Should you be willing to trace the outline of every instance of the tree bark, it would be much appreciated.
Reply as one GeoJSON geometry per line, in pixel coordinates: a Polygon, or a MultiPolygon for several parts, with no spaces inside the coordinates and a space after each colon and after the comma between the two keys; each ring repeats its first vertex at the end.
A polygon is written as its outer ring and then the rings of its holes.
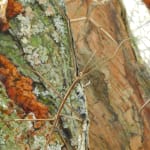
{"type": "Polygon", "coordinates": [[[146,72],[145,66],[140,64],[137,58],[139,57],[131,45],[133,41],[129,36],[124,8],[120,2],[116,0],[110,1],[95,1],[91,0],[83,1],[77,0],[75,1],[66,1],[67,13],[71,21],[71,27],[76,48],[78,62],[80,70],[86,64],[88,59],[96,52],[95,56],[92,60],[90,66],[92,70],[85,80],[82,80],[83,84],[90,83],[89,85],[85,87],[85,92],[87,97],[90,125],[89,136],[90,146],[89,150],[118,150],[129,149],[133,150],[148,149],[150,148],[149,139],[150,130],[149,121],[149,109],[147,105],[142,112],[138,112],[145,101],[143,97],[149,90],[150,85],[149,83],[148,72],[146,72]]]}
{"type": "MultiPolygon", "coordinates": [[[[70,30],[68,19],[65,13],[65,7],[63,1],[60,0],[56,1],[43,1],[39,0],[35,1],[27,1],[22,0],[18,1],[23,5],[24,12],[19,14],[10,20],[7,15],[6,16],[9,21],[9,25],[10,27],[8,31],[0,33],[0,79],[2,83],[1,87],[2,93],[1,91],[0,113],[1,117],[0,130],[0,149],[4,150],[6,149],[17,150],[29,149],[33,150],[37,149],[46,150],[50,149],[53,150],[67,149],[71,150],[76,149],[87,149],[88,143],[88,120],[85,96],[79,80],[75,81],[76,77],[78,74],[76,66],[76,62],[74,52],[74,47],[70,30]],[[46,110],[47,106],[49,113],[47,114],[46,110]]],[[[16,6],[15,4],[9,7],[10,9],[16,6]]],[[[8,13],[8,5],[6,13],[8,13]]]]}
{"type": "MultiPolygon", "coordinates": [[[[8,88],[4,81],[6,79],[5,75],[9,68],[4,68],[0,59],[0,78],[1,82],[0,91],[0,149],[4,150],[7,149],[16,150],[25,149],[58,150],[62,149],[73,150],[122,150],[126,149],[135,150],[146,150],[150,149],[149,136],[150,133],[149,108],[147,104],[140,113],[141,107],[149,97],[150,81],[146,66],[140,64],[138,57],[139,57],[132,45],[133,40],[130,36],[126,19],[125,11],[121,2],[116,0],[104,0],[100,1],[92,0],[65,0],[65,4],[60,0],[35,0],[31,1],[19,0],[23,6],[25,12],[10,20],[10,29],[4,33],[0,33],[0,54],[5,56],[16,68],[20,74],[24,77],[32,79],[33,83],[32,92],[39,102],[48,107],[49,111],[48,117],[44,121],[34,120],[35,116],[30,111],[24,110],[26,104],[18,105],[9,97],[8,88]],[[89,122],[90,120],[90,127],[88,133],[89,122]]],[[[17,83],[17,79],[12,83],[17,83]]],[[[32,104],[28,103],[28,107],[32,104]]]]}

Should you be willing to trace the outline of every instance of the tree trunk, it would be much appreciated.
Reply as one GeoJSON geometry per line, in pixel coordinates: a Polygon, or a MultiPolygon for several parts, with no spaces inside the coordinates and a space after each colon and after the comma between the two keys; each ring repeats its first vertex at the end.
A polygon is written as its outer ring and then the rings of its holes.
{"type": "Polygon", "coordinates": [[[104,0],[100,1],[96,0],[65,0],[65,4],[62,0],[31,0],[18,0],[23,6],[24,12],[11,19],[9,23],[10,27],[8,31],[0,33],[0,76],[1,84],[0,88],[1,92],[0,97],[0,149],[22,150],[26,149],[37,150],[35,149],[46,150],[88,150],[86,149],[95,150],[146,150],[150,149],[149,137],[150,131],[149,113],[150,111],[148,105],[141,109],[146,100],[149,98],[150,84],[150,80],[147,66],[139,61],[141,59],[139,55],[132,46],[134,41],[129,35],[129,27],[126,21],[126,13],[123,5],[121,1],[113,0],[104,0]],[[45,111],[48,106],[48,113],[45,111]]]}
{"type": "MultiPolygon", "coordinates": [[[[17,11],[19,4],[14,1],[9,0],[6,13],[7,21],[1,18],[1,30],[6,30],[8,26],[10,26],[9,30],[4,32],[0,33],[0,79],[2,83],[1,87],[2,95],[1,93],[0,112],[1,116],[0,131],[0,149],[19,150],[29,149],[34,150],[38,149],[42,150],[79,149],[87,149],[88,143],[88,121],[86,103],[82,87],[80,83],[80,77],[77,77],[78,74],[76,66],[76,62],[74,52],[74,47],[70,30],[68,19],[65,13],[65,7],[63,1],[60,0],[56,1],[29,1],[21,0],[18,2],[22,3],[24,11],[10,20],[10,14],[17,11]]],[[[3,4],[1,4],[0,8],[3,8],[3,4]]]]}
{"type": "Polygon", "coordinates": [[[83,66],[85,66],[87,62],[95,52],[95,56],[90,63],[92,69],[90,73],[83,82],[83,84],[90,83],[89,85],[85,87],[85,91],[87,99],[90,123],[89,137],[90,145],[90,150],[118,150],[129,149],[133,150],[146,149],[150,149],[149,136],[150,132],[149,119],[149,109],[147,105],[143,111],[139,112],[142,105],[146,100],[143,95],[148,96],[150,85],[149,73],[146,70],[146,66],[140,64],[139,59],[140,56],[136,53],[131,44],[134,40],[130,38],[128,33],[129,29],[126,20],[125,11],[122,4],[118,0],[108,1],[95,1],[91,0],[83,1],[78,0],[74,1],[66,1],[67,13],[71,21],[71,27],[76,48],[78,63],[81,71],[83,66]]]}

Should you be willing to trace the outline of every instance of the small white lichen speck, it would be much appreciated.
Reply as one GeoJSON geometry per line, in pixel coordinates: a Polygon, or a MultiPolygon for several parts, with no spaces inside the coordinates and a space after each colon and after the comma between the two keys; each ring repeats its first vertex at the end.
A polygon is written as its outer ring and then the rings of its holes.
{"type": "Polygon", "coordinates": [[[47,150],[61,150],[62,149],[62,145],[56,144],[52,145],[52,144],[48,146],[47,145],[47,150]]]}
{"type": "Polygon", "coordinates": [[[55,18],[54,16],[53,22],[54,20],[54,24],[58,32],[63,35],[65,34],[64,23],[61,16],[56,16],[55,18]]]}
{"type": "Polygon", "coordinates": [[[17,16],[17,19],[21,22],[20,31],[15,33],[18,35],[16,36],[20,37],[25,36],[30,37],[31,35],[31,27],[30,18],[28,17],[26,17],[21,14],[17,16]]]}
{"type": "Polygon", "coordinates": [[[36,0],[21,0],[19,1],[23,4],[29,3],[34,4],[36,0]]]}
{"type": "Polygon", "coordinates": [[[38,0],[39,4],[47,4],[47,0],[38,0]]]}
{"type": "Polygon", "coordinates": [[[52,31],[54,32],[51,34],[55,42],[58,43],[60,42],[58,34],[56,31],[52,31]]]}

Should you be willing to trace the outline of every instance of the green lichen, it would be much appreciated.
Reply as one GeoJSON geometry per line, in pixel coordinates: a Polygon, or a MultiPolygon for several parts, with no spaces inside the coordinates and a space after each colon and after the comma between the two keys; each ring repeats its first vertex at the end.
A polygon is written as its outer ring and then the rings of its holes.
{"type": "Polygon", "coordinates": [[[17,142],[17,138],[22,135],[24,134],[24,136],[26,132],[32,128],[30,128],[31,124],[29,127],[30,122],[22,122],[18,123],[13,120],[18,118],[18,116],[15,110],[21,108],[18,108],[15,104],[14,108],[10,108],[13,109],[10,111],[12,111],[9,115],[6,113],[5,112],[10,110],[9,105],[11,101],[7,96],[4,86],[0,83],[0,149],[3,150],[11,149],[12,150],[19,150],[19,148],[21,144],[21,142],[17,142]]]}
{"type": "MultiPolygon", "coordinates": [[[[73,54],[71,47],[69,31],[67,21],[64,17],[64,4],[62,0],[55,1],[43,0],[20,0],[24,7],[25,13],[19,15],[10,21],[10,28],[7,34],[0,33],[0,53],[6,55],[17,66],[21,73],[33,79],[34,83],[34,92],[39,100],[44,103],[49,107],[49,112],[53,115],[57,113],[59,106],[61,102],[60,96],[63,97],[73,81],[74,75],[76,71],[72,61],[74,61],[73,54]],[[55,89],[59,95],[59,97],[56,93],[53,89],[55,89]]],[[[5,143],[0,148],[1,150],[10,149],[19,149],[20,146],[24,149],[26,145],[32,149],[44,149],[46,141],[46,134],[50,131],[51,125],[49,122],[45,124],[44,130],[42,129],[36,132],[34,129],[32,122],[17,122],[13,121],[9,129],[4,123],[0,124],[2,133],[0,137],[1,144],[5,143]],[[8,141],[4,140],[6,135],[9,135],[8,141]],[[30,135],[33,131],[35,132],[35,136],[30,135]]],[[[70,138],[67,142],[73,147],[76,147],[78,143],[76,142],[81,133],[82,127],[82,123],[75,119],[69,119],[62,116],[62,129],[63,135],[66,139],[67,133],[64,131],[68,130],[71,134],[70,138]]],[[[73,91],[66,103],[80,116],[86,115],[86,111],[84,94],[82,90],[80,83],[73,91]]],[[[52,145],[51,143],[48,149],[61,149],[62,145],[61,138],[57,138],[57,141],[54,140],[52,145]]],[[[68,108],[69,107],[65,105],[62,113],[68,116],[73,116],[72,110],[68,108]]],[[[18,118],[17,113],[13,112],[10,116],[2,114],[3,120],[10,119],[18,118]]],[[[6,107],[3,101],[0,104],[1,106],[6,107]]]]}

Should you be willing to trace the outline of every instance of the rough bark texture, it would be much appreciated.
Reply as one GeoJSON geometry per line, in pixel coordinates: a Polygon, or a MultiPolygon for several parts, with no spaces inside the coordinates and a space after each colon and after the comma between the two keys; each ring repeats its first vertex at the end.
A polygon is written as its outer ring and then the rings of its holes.
{"type": "MultiPolygon", "coordinates": [[[[74,56],[72,39],[63,1],[60,0],[56,1],[51,1],[47,0],[43,1],[39,0],[35,1],[20,0],[19,2],[23,5],[24,12],[11,19],[9,23],[10,27],[8,31],[0,33],[0,93],[0,149],[3,150],[9,149],[14,150],[20,150],[29,149],[34,150],[38,149],[45,150],[76,149],[87,149],[88,141],[88,128],[87,113],[84,94],[80,83],[78,82],[68,91],[75,79],[76,74],[76,63],[74,56]],[[34,120],[36,116],[39,119],[46,119],[41,121],[34,120]],[[62,103],[65,98],[63,97],[67,97],[67,102],[64,102],[64,107],[62,103]],[[48,107],[49,114],[47,114],[47,109],[48,107]],[[23,119],[19,121],[15,119],[23,119]],[[70,93],[67,96],[66,93],[70,93]]],[[[13,8],[13,4],[8,6],[13,8]]],[[[0,20],[2,26],[3,20],[0,20]]],[[[0,2],[0,10],[2,5],[0,2]]]]}
{"type": "Polygon", "coordinates": [[[136,58],[137,58],[131,45],[131,40],[126,40],[121,46],[119,50],[114,57],[114,53],[121,42],[129,37],[127,31],[125,19],[125,12],[119,1],[115,0],[102,2],[102,1],[87,0],[83,1],[79,0],[73,1],[66,1],[67,13],[71,21],[71,25],[76,48],[77,57],[80,70],[85,65],[87,61],[96,50],[95,58],[91,62],[92,67],[93,69],[83,82],[84,85],[90,81],[89,85],[85,87],[85,92],[87,97],[90,120],[90,129],[89,134],[90,146],[90,150],[122,150],[126,149],[137,150],[150,149],[149,135],[150,135],[149,109],[147,108],[140,114],[139,110],[144,101],[143,95],[149,90],[149,81],[148,77],[144,76],[144,67],[139,65],[136,58]],[[143,78],[141,75],[143,69],[143,78]]]}
{"type": "MultiPolygon", "coordinates": [[[[145,68],[138,63],[136,55],[131,45],[132,40],[128,36],[124,9],[118,0],[66,0],[65,3],[67,14],[70,20],[74,44],[71,40],[69,21],[64,10],[64,5],[61,0],[35,0],[20,0],[26,12],[9,21],[11,29],[5,33],[0,33],[0,54],[6,55],[17,68],[22,75],[30,77],[33,81],[34,93],[39,101],[49,107],[50,117],[56,114],[62,99],[74,80],[74,76],[79,74],[86,65],[87,75],[82,79],[82,83],[86,96],[90,122],[89,137],[90,144],[88,146],[88,124],[85,99],[82,86],[78,84],[68,99],[62,112],[63,114],[51,139],[47,141],[53,122],[47,122],[42,126],[39,122],[15,121],[15,119],[27,119],[34,118],[33,114],[28,115],[20,106],[12,103],[3,84],[0,84],[0,149],[22,150],[27,149],[35,150],[38,149],[44,150],[48,149],[53,150],[67,149],[76,150],[85,150],[89,148],[91,150],[146,150],[150,149],[150,132],[149,109],[147,105],[140,114],[139,110],[145,101],[144,96],[149,96],[150,84],[150,80],[145,68]],[[77,59],[77,67],[74,58],[77,59]]],[[[1,74],[0,79],[3,82],[3,77],[1,74]]]]}

